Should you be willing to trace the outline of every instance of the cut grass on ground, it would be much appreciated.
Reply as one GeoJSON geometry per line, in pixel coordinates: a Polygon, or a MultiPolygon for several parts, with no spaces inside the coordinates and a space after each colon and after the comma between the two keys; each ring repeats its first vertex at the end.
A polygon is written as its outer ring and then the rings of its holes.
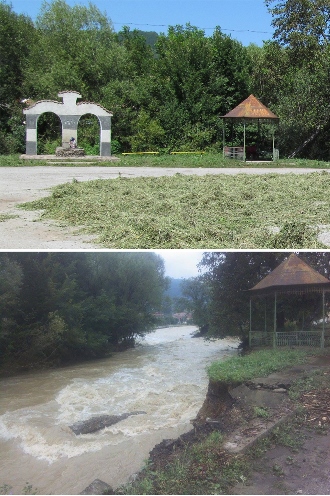
{"type": "Polygon", "coordinates": [[[281,168],[285,167],[294,168],[309,168],[330,169],[330,162],[316,160],[298,159],[284,159],[274,162],[249,162],[245,163],[239,160],[224,159],[221,153],[206,153],[204,154],[187,154],[171,155],[167,154],[157,155],[131,155],[127,156],[119,154],[115,156],[121,160],[117,161],[95,161],[91,165],[89,157],[79,159],[77,164],[73,159],[71,163],[67,163],[69,159],[65,160],[65,164],[58,161],[48,164],[46,160],[21,159],[19,155],[0,155],[0,167],[46,166],[81,167],[99,166],[106,167],[150,167],[193,168],[225,168],[240,167],[253,168],[257,167],[268,168],[281,168]],[[80,163],[86,159],[86,164],[80,163]]]}
{"type": "Polygon", "coordinates": [[[185,176],[178,174],[172,177],[101,180],[80,183],[76,181],[55,187],[50,197],[23,205],[27,209],[44,209],[43,215],[76,226],[81,226],[83,231],[97,236],[97,242],[108,248],[132,249],[175,248],[231,248],[240,249],[245,248],[272,249],[325,248],[317,239],[318,225],[330,225],[330,178],[328,172],[303,175],[283,175],[271,174],[256,176],[243,175],[235,176],[185,176]]]}

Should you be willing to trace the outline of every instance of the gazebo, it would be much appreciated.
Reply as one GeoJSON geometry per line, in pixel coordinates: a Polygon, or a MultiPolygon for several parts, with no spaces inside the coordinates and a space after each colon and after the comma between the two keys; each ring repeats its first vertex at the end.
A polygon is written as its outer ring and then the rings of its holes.
{"type": "Polygon", "coordinates": [[[246,124],[250,122],[257,122],[258,126],[258,136],[260,133],[260,121],[272,123],[273,161],[277,160],[279,157],[278,149],[275,148],[275,126],[278,125],[279,118],[264,105],[252,94],[232,110],[222,117],[223,121],[223,156],[226,157],[246,160],[248,151],[253,156],[257,156],[257,151],[255,147],[247,146],[246,139],[246,124]],[[243,147],[227,146],[225,142],[226,140],[226,124],[227,120],[233,124],[239,122],[243,122],[243,147]]]}
{"type": "Polygon", "coordinates": [[[249,341],[249,346],[261,346],[270,345],[274,347],[283,346],[308,346],[324,348],[325,342],[325,323],[326,319],[325,310],[325,293],[330,291],[330,281],[303,261],[296,254],[292,254],[250,290],[250,318],[249,341]],[[302,295],[311,293],[317,293],[321,296],[322,306],[322,321],[319,329],[307,330],[296,330],[278,331],[278,319],[277,308],[279,296],[291,294],[302,295]],[[265,327],[264,331],[257,331],[253,330],[252,314],[252,303],[254,298],[261,297],[265,298],[270,295],[274,297],[273,330],[267,330],[267,319],[265,313],[265,327]]]}

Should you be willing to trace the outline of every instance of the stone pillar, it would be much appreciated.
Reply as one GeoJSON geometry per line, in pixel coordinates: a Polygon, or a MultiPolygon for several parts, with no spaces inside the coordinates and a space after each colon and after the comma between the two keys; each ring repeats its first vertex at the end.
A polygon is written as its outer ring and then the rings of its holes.
{"type": "Polygon", "coordinates": [[[26,115],[26,155],[37,155],[37,122],[39,115],[37,114],[33,114],[35,115],[26,115]]]}
{"type": "Polygon", "coordinates": [[[98,116],[99,121],[101,130],[100,135],[100,155],[103,156],[111,156],[111,117],[109,116],[98,116]]]}
{"type": "MultiPolygon", "coordinates": [[[[77,133],[78,123],[80,116],[74,115],[59,115],[60,118],[62,123],[62,147],[65,148],[70,148],[70,140],[73,136],[77,143],[77,133]]],[[[78,147],[78,142],[77,145],[78,147]]]]}

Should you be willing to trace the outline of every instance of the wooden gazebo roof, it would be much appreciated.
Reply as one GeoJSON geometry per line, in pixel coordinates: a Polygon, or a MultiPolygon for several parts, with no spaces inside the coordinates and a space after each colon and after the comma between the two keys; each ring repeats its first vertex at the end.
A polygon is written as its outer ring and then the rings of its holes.
{"type": "Polygon", "coordinates": [[[255,96],[251,94],[251,95],[242,102],[232,110],[222,117],[224,118],[243,119],[265,119],[280,120],[277,116],[258,100],[255,96]]]}
{"type": "Polygon", "coordinates": [[[253,295],[274,294],[275,292],[288,293],[300,293],[315,292],[330,291],[330,281],[302,260],[296,254],[292,254],[269,274],[252,288],[250,289],[252,297],[253,295]]]}

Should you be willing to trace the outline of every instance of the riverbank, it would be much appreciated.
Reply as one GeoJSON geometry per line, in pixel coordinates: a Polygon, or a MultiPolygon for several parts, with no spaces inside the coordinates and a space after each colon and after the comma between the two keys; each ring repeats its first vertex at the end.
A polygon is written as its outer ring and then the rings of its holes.
{"type": "Polygon", "coordinates": [[[303,364],[293,365],[262,378],[255,378],[232,388],[225,387],[211,380],[205,401],[195,420],[191,431],[175,440],[165,440],[152,450],[145,469],[135,477],[135,481],[128,485],[117,489],[116,493],[129,494],[325,494],[329,492],[328,468],[329,464],[329,439],[327,435],[330,423],[329,398],[330,356],[321,353],[307,358],[303,364]]]}

